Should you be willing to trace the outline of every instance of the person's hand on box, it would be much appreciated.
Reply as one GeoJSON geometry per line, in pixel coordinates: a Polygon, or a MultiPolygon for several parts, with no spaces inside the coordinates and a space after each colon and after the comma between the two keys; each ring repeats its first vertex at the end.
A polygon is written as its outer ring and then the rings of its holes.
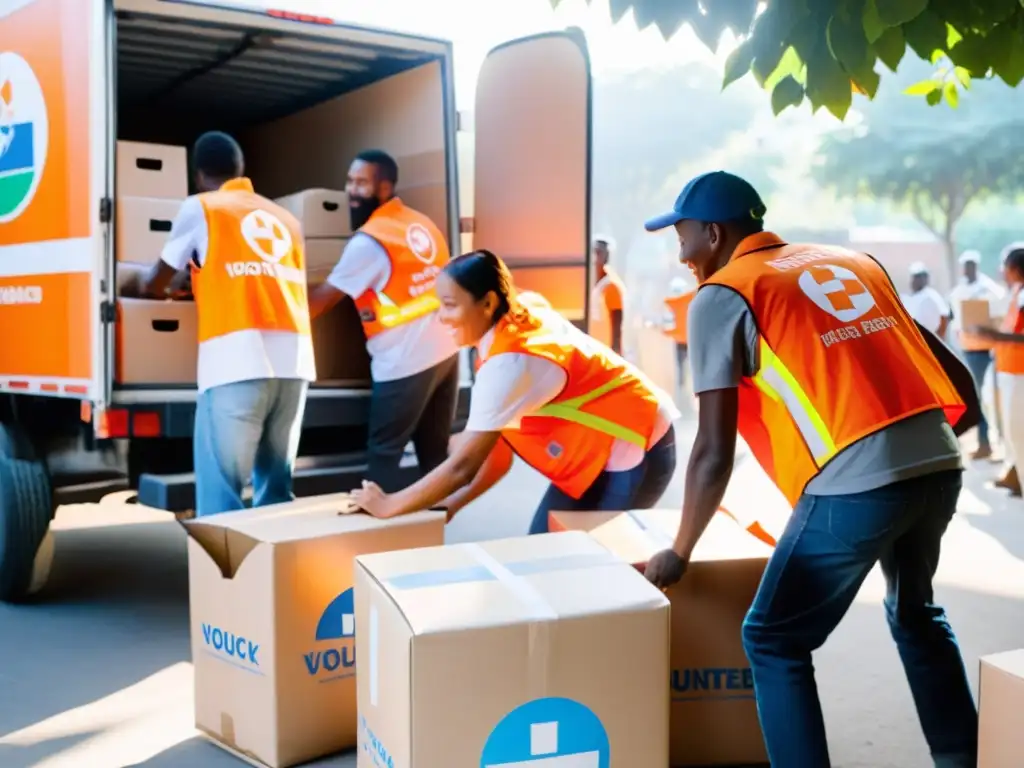
{"type": "Polygon", "coordinates": [[[645,568],[644,573],[648,580],[656,586],[663,589],[672,586],[680,581],[686,571],[688,562],[672,549],[668,549],[657,553],[650,559],[645,568]]]}
{"type": "Polygon", "coordinates": [[[352,499],[359,508],[378,519],[386,519],[394,516],[397,511],[391,496],[383,491],[376,483],[365,480],[362,483],[362,488],[352,491],[352,499]]]}

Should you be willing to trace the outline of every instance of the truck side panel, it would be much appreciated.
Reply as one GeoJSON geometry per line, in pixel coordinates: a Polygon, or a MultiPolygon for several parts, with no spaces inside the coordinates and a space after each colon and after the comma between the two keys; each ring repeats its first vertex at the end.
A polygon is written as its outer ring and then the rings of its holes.
{"type": "Polygon", "coordinates": [[[105,159],[94,156],[96,130],[103,130],[104,92],[97,93],[93,55],[102,49],[102,0],[32,0],[0,15],[0,36],[7,50],[0,54],[0,338],[0,391],[80,398],[98,397],[101,379],[99,292],[103,260],[100,200],[95,190],[105,186],[105,159]]]}

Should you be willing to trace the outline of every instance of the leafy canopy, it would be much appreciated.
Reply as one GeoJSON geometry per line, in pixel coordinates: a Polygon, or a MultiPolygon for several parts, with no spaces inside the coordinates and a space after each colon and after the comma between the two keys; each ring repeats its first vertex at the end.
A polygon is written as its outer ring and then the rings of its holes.
{"type": "Polygon", "coordinates": [[[999,81],[977,83],[971,99],[964,104],[955,119],[938,120],[925,103],[898,95],[927,73],[928,65],[909,60],[901,71],[883,84],[877,97],[864,110],[865,123],[855,128],[832,132],[822,141],[815,168],[816,181],[846,196],[889,200],[912,215],[946,245],[948,265],[954,271],[958,226],[967,211],[989,199],[1016,200],[1024,189],[1024,154],[1018,150],[1024,130],[1024,95],[1011,91],[999,81]]]}
{"type": "MultiPolygon", "coordinates": [[[[716,51],[723,32],[729,28],[742,40],[726,63],[723,88],[749,72],[770,95],[774,113],[808,101],[815,112],[823,107],[841,120],[849,110],[854,91],[873,99],[880,83],[879,61],[893,73],[907,52],[941,66],[935,76],[910,87],[907,92],[924,97],[931,106],[944,100],[956,108],[961,90],[969,88],[972,79],[998,77],[1014,88],[1024,79],[1024,0],[769,0],[760,14],[758,0],[610,0],[613,21],[617,22],[631,9],[639,29],[655,25],[667,40],[687,23],[706,46],[716,51]]],[[[550,0],[556,8],[563,0],[550,0]]]]}

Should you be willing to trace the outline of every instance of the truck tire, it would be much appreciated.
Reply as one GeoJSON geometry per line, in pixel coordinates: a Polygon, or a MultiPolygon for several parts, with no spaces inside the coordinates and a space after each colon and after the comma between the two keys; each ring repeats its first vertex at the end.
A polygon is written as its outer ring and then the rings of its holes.
{"type": "Polygon", "coordinates": [[[21,602],[43,586],[52,556],[52,539],[48,534],[53,512],[51,487],[45,465],[40,462],[20,460],[0,455],[0,602],[21,602]],[[37,554],[40,558],[40,568],[36,568],[37,554]]]}

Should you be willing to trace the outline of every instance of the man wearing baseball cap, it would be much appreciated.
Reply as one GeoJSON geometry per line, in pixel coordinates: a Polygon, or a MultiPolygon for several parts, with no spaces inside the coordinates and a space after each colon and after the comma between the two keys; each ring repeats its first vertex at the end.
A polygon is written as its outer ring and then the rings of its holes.
{"type": "Polygon", "coordinates": [[[657,554],[646,567],[647,578],[662,588],[682,579],[691,551],[721,502],[732,471],[737,433],[741,434],[757,461],[794,507],[743,626],[744,647],[751,664],[760,718],[771,765],[827,767],[830,763],[811,657],[843,618],[869,571],[880,561],[887,583],[886,610],[934,760],[945,766],[974,766],[977,752],[977,714],[958,645],[943,610],[933,603],[932,583],[943,533],[956,508],[963,469],[956,435],[978,423],[979,403],[969,371],[947,347],[911,319],[883,268],[869,256],[834,246],[789,244],[762,228],[766,207],[752,185],[735,175],[720,171],[697,176],[685,186],[670,211],[647,222],[648,231],[675,227],[683,260],[701,283],[689,311],[689,346],[694,391],[700,401],[698,430],[688,465],[681,525],[672,549],[657,554]]]}

